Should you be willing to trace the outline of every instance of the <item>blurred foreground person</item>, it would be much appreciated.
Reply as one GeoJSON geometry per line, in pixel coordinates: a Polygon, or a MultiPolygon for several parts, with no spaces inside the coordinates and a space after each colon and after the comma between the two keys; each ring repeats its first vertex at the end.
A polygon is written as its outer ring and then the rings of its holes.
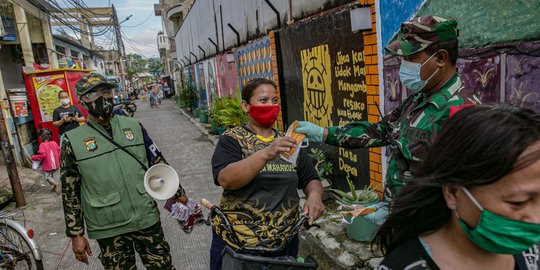
{"type": "Polygon", "coordinates": [[[429,152],[417,175],[408,183],[392,205],[390,215],[378,232],[374,241],[386,255],[378,269],[517,269],[522,270],[539,269],[539,252],[537,244],[540,240],[540,116],[529,110],[505,105],[481,105],[465,108],[454,115],[444,127],[429,152]]]}

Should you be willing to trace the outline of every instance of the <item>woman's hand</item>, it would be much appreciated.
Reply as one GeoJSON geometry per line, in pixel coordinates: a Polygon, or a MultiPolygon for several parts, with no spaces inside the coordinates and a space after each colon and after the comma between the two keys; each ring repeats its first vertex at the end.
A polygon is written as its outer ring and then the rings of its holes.
{"type": "Polygon", "coordinates": [[[266,161],[271,160],[276,158],[279,154],[279,153],[284,152],[290,151],[291,148],[296,146],[296,140],[290,137],[284,136],[286,137],[279,137],[274,140],[269,146],[264,149],[266,156],[266,161]]]}
{"type": "Polygon", "coordinates": [[[316,220],[323,214],[325,209],[324,205],[320,196],[308,196],[304,205],[304,216],[306,213],[309,217],[309,219],[308,224],[311,225],[316,220]]]}
{"type": "Polygon", "coordinates": [[[304,207],[304,215],[309,215],[309,220],[308,222],[310,226],[313,222],[319,218],[324,212],[324,205],[322,201],[322,197],[324,190],[322,185],[319,180],[311,180],[308,184],[304,190],[304,194],[306,194],[307,198],[304,207]]]}

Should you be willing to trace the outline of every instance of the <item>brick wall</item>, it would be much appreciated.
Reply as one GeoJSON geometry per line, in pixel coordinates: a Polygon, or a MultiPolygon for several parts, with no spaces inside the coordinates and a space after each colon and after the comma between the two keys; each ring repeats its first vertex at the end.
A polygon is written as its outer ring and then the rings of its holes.
{"type": "MultiPolygon", "coordinates": [[[[375,103],[380,104],[379,92],[380,90],[379,86],[378,53],[377,42],[376,19],[375,0],[358,0],[361,5],[369,6],[371,9],[372,23],[372,27],[371,31],[365,31],[363,36],[365,58],[366,70],[367,100],[368,121],[373,123],[380,121],[380,116],[375,103]]],[[[369,157],[370,181],[373,187],[381,184],[377,190],[381,196],[382,194],[383,187],[382,182],[382,147],[369,148],[369,157]]]]}

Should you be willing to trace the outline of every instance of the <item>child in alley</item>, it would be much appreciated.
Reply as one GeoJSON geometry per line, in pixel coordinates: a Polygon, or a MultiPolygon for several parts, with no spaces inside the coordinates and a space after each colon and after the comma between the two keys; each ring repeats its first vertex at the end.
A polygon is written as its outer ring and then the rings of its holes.
{"type": "Polygon", "coordinates": [[[45,178],[53,187],[51,192],[59,193],[60,189],[58,183],[54,178],[54,173],[57,172],[60,166],[60,147],[56,142],[52,140],[52,135],[50,130],[44,128],[38,129],[38,135],[41,139],[41,143],[38,150],[37,154],[31,157],[33,161],[41,161],[42,168],[43,174],[45,178]]]}

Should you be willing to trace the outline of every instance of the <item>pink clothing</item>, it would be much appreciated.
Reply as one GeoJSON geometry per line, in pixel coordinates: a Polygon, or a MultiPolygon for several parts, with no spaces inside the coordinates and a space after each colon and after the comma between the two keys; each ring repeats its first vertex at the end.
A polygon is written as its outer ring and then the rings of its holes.
{"type": "Polygon", "coordinates": [[[42,171],[46,172],[54,170],[60,168],[60,148],[55,141],[50,141],[46,142],[42,142],[39,147],[38,153],[32,156],[32,160],[38,161],[42,161],[41,166],[42,164],[42,171]]]}

